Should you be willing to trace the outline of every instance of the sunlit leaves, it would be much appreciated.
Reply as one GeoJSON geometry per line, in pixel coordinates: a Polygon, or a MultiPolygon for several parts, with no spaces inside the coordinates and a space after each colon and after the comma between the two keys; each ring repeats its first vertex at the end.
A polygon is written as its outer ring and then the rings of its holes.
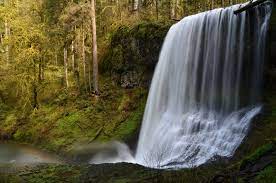
{"type": "Polygon", "coordinates": [[[0,85],[0,90],[4,89],[3,86],[8,86],[13,85],[14,91],[13,95],[18,98],[18,102],[25,106],[30,105],[32,96],[32,89],[38,82],[38,64],[40,64],[48,49],[50,41],[46,33],[45,23],[43,21],[44,18],[41,12],[42,5],[40,1],[25,0],[24,2],[17,0],[17,4],[13,4],[8,6],[0,6],[0,24],[7,22],[10,29],[10,35],[3,40],[2,47],[9,46],[10,61],[6,66],[4,57],[6,50],[0,55],[2,59],[0,61],[5,67],[1,68],[0,71],[3,75],[0,74],[1,80],[4,84],[0,85]]]}

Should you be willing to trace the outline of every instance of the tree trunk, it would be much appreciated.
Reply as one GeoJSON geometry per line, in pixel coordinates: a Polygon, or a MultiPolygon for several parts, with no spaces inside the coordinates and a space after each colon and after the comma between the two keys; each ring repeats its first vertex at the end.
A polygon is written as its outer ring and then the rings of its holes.
{"type": "Polygon", "coordinates": [[[65,86],[67,89],[69,85],[68,78],[68,55],[67,57],[68,53],[67,55],[67,49],[68,48],[64,47],[64,80],[65,86]]]}
{"type": "Polygon", "coordinates": [[[39,67],[38,78],[38,82],[41,83],[42,79],[42,63],[40,60],[39,67]]]}
{"type": "Polygon", "coordinates": [[[83,27],[82,28],[82,53],[83,67],[83,75],[85,90],[87,93],[87,89],[86,76],[86,61],[85,46],[85,35],[83,27]]]}
{"type": "Polygon", "coordinates": [[[3,43],[3,36],[4,35],[0,34],[0,42],[1,46],[3,43]]]}
{"type": "Polygon", "coordinates": [[[176,15],[175,8],[175,4],[176,4],[175,0],[171,0],[170,3],[170,19],[175,19],[175,13],[176,15]]]}
{"type": "Polygon", "coordinates": [[[38,96],[36,83],[34,83],[33,86],[33,107],[34,109],[38,109],[38,102],[37,98],[38,96]]]}
{"type": "Polygon", "coordinates": [[[116,0],[117,10],[117,11],[119,14],[120,22],[122,22],[122,17],[121,6],[121,2],[120,1],[122,0],[116,0]]]}
{"type": "Polygon", "coordinates": [[[211,0],[211,9],[214,9],[214,0],[211,0]]]}
{"type": "Polygon", "coordinates": [[[91,10],[92,28],[92,43],[93,63],[93,85],[95,93],[97,94],[99,93],[98,86],[98,66],[97,49],[97,42],[96,25],[96,17],[95,4],[95,0],[91,0],[91,10]]]}
{"type": "Polygon", "coordinates": [[[56,53],[55,56],[55,64],[57,67],[58,63],[58,53],[56,53]]]}
{"type": "Polygon", "coordinates": [[[203,7],[204,5],[203,10],[206,11],[208,10],[207,2],[205,1],[204,0],[203,7]]]}
{"type": "Polygon", "coordinates": [[[234,14],[236,14],[236,15],[242,12],[250,9],[266,1],[267,0],[257,0],[251,3],[248,3],[248,4],[235,11],[234,10],[234,14]]]}
{"type": "Polygon", "coordinates": [[[43,81],[45,77],[44,71],[45,69],[44,57],[43,55],[40,59],[39,66],[38,77],[38,81],[40,84],[42,80],[43,81]]]}
{"type": "Polygon", "coordinates": [[[42,76],[41,77],[44,82],[45,79],[45,59],[43,55],[42,60],[42,76]]]}
{"type": "Polygon", "coordinates": [[[158,0],[155,0],[155,4],[156,14],[156,18],[158,21],[159,17],[159,5],[158,0]]]}
{"type": "Polygon", "coordinates": [[[178,17],[178,12],[179,0],[175,0],[174,8],[175,10],[174,9],[175,13],[175,17],[173,18],[177,19],[178,17]]]}
{"type": "Polygon", "coordinates": [[[92,67],[93,63],[89,63],[88,66],[88,78],[89,88],[89,92],[92,92],[92,86],[91,77],[92,67]]]}
{"type": "MultiPolygon", "coordinates": [[[[5,22],[5,39],[8,39],[10,35],[10,30],[7,20],[5,22]]],[[[6,63],[8,64],[9,63],[10,51],[9,44],[7,44],[5,49],[6,55],[6,63]]]]}
{"type": "Polygon", "coordinates": [[[72,59],[71,57],[72,61],[72,70],[74,74],[75,71],[75,54],[74,41],[72,41],[71,45],[72,59]]]}
{"type": "Polygon", "coordinates": [[[32,106],[33,104],[33,109],[38,109],[39,105],[38,104],[38,96],[37,85],[37,81],[36,76],[37,78],[36,74],[37,74],[35,61],[33,61],[33,78],[34,76],[33,81],[33,85],[32,83],[33,87],[32,85],[33,89],[33,102],[32,106]]]}
{"type": "Polygon", "coordinates": [[[139,7],[139,0],[132,0],[132,9],[133,11],[137,11],[139,7]]]}

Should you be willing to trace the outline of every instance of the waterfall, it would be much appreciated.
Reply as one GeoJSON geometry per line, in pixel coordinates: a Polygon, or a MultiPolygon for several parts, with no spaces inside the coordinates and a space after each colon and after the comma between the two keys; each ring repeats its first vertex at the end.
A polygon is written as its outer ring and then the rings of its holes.
{"type": "Polygon", "coordinates": [[[191,16],[185,18],[171,27],[165,39],[156,68],[152,82],[144,115],[135,159],[140,164],[151,167],[163,168],[180,167],[195,167],[207,162],[218,156],[227,157],[232,156],[247,134],[251,121],[261,110],[261,95],[263,68],[265,58],[266,36],[272,8],[271,2],[267,2],[259,6],[235,16],[233,12],[241,6],[237,5],[224,9],[217,9],[191,16]]]}

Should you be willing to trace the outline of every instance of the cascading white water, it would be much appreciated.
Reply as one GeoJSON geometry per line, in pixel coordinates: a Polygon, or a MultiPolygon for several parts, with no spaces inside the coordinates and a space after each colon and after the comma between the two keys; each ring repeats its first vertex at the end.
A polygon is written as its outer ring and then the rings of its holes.
{"type": "Polygon", "coordinates": [[[236,16],[233,12],[241,5],[237,5],[224,9],[218,9],[187,17],[171,27],[166,37],[155,72],[152,82],[144,116],[135,159],[140,164],[151,167],[165,168],[174,167],[191,167],[200,165],[217,156],[229,157],[233,154],[246,135],[252,119],[261,111],[260,98],[260,92],[265,51],[265,43],[271,9],[271,3],[267,2],[249,11],[236,16]]]}

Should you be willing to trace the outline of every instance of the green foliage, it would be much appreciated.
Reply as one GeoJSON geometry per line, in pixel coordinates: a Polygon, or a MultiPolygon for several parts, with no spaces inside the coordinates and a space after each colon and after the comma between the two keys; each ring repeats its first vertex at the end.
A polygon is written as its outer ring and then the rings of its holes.
{"type": "Polygon", "coordinates": [[[13,134],[13,139],[18,142],[26,142],[31,141],[32,134],[29,132],[25,132],[25,129],[18,129],[14,135],[13,134]]]}
{"type": "Polygon", "coordinates": [[[0,123],[0,135],[4,134],[19,142],[32,143],[52,151],[65,151],[70,150],[75,143],[85,143],[93,141],[108,141],[113,139],[120,140],[126,140],[131,137],[136,132],[140,125],[146,100],[146,89],[140,88],[125,90],[113,84],[109,78],[102,78],[101,83],[103,83],[102,93],[99,99],[95,99],[87,95],[79,95],[61,90],[57,97],[54,92],[50,94],[55,87],[55,85],[48,89],[47,98],[52,99],[35,110],[30,113],[25,113],[20,119],[20,115],[16,115],[20,109],[16,109],[8,115],[4,115],[5,121],[0,123]],[[102,133],[97,134],[98,130],[102,133]]]}
{"type": "Polygon", "coordinates": [[[8,110],[9,109],[7,105],[5,104],[0,100],[0,120],[3,120],[5,115],[5,114],[8,110]]]}
{"type": "Polygon", "coordinates": [[[15,115],[16,114],[10,113],[8,113],[4,120],[2,126],[2,130],[0,131],[5,131],[7,133],[13,133],[17,127],[17,119],[15,115]]]}
{"type": "Polygon", "coordinates": [[[270,166],[266,168],[258,174],[259,175],[255,178],[255,182],[258,183],[276,183],[276,177],[275,175],[276,173],[272,166],[270,166]]]}
{"type": "Polygon", "coordinates": [[[242,170],[248,165],[252,164],[256,161],[261,157],[270,152],[271,152],[276,149],[275,143],[271,143],[267,144],[257,149],[254,153],[242,160],[240,167],[241,171],[242,170]]]}
{"type": "Polygon", "coordinates": [[[9,72],[9,74],[2,75],[1,79],[6,86],[13,85],[16,96],[12,96],[18,99],[17,104],[25,106],[31,106],[33,102],[32,99],[32,91],[34,87],[38,87],[38,67],[42,64],[42,60],[47,56],[47,47],[49,39],[47,37],[45,33],[45,24],[41,20],[42,18],[40,12],[41,8],[41,4],[30,0],[23,1],[25,2],[18,1],[16,6],[12,5],[0,7],[0,12],[2,19],[1,23],[6,22],[6,27],[11,33],[5,36],[6,43],[5,47],[8,47],[7,53],[2,54],[1,64],[7,63],[6,68],[1,69],[2,73],[9,72]],[[6,54],[10,54],[8,58],[3,56],[6,54]]]}

